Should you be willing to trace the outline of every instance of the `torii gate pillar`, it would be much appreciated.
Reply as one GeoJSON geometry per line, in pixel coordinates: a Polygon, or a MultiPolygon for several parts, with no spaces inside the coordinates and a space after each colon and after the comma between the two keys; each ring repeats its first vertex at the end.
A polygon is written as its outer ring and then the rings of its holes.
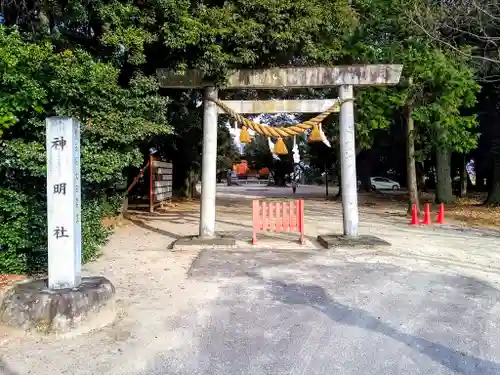
{"type": "Polygon", "coordinates": [[[216,87],[210,86],[204,89],[203,139],[202,160],[202,171],[201,176],[202,180],[199,237],[203,239],[211,238],[215,237],[216,207],[216,202],[217,144],[218,109],[215,103],[211,101],[218,99],[218,93],[216,87]]]}
{"type": "Polygon", "coordinates": [[[353,102],[354,98],[352,85],[343,85],[339,87],[339,99],[345,101],[341,104],[339,126],[340,132],[340,149],[341,181],[342,204],[343,210],[343,225],[344,235],[350,237],[358,237],[358,231],[359,221],[358,208],[357,185],[355,138],[354,109],[353,102]]]}
{"type": "MultiPolygon", "coordinates": [[[[346,101],[341,104],[340,115],[341,177],[344,233],[343,239],[353,240],[358,237],[359,218],[358,213],[355,138],[353,99],[353,86],[377,86],[394,85],[399,82],[402,71],[402,65],[360,65],[354,66],[279,68],[252,70],[239,70],[229,76],[224,88],[233,89],[265,89],[302,88],[306,87],[317,88],[339,87],[339,99],[346,101]]],[[[203,124],[202,184],[201,195],[201,205],[199,239],[210,239],[215,237],[216,205],[217,116],[218,110],[215,104],[207,99],[217,99],[217,92],[214,85],[210,86],[204,82],[200,71],[190,70],[180,74],[162,69],[157,69],[161,87],[190,89],[197,88],[204,88],[205,92],[203,124]]],[[[305,107],[312,103],[305,103],[305,107]]]]}

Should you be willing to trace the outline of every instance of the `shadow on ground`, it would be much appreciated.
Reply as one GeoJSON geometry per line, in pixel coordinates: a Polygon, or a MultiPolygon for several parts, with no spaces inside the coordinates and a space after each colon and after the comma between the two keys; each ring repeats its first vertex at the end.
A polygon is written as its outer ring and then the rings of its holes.
{"type": "MultiPolygon", "coordinates": [[[[196,214],[180,212],[172,212],[170,213],[160,213],[144,215],[145,214],[126,215],[127,219],[134,224],[142,228],[171,238],[177,240],[183,237],[188,237],[196,234],[187,232],[182,227],[182,232],[177,233],[165,230],[151,224],[155,222],[163,222],[175,224],[199,224],[199,218],[196,214]]],[[[232,221],[216,219],[216,223],[230,225],[239,229],[231,230],[218,231],[218,234],[227,237],[233,238],[237,240],[246,242],[251,246],[252,236],[252,224],[245,224],[238,220],[232,221]]],[[[299,240],[300,234],[297,232],[272,232],[260,231],[257,236],[259,241],[265,241],[269,244],[275,243],[280,241],[295,242],[299,245],[299,240]]],[[[314,244],[317,242],[315,237],[305,235],[305,239],[314,244]]],[[[317,247],[320,248],[319,244],[317,247]]]]}
{"type": "Polygon", "coordinates": [[[321,286],[291,283],[289,284],[276,280],[267,281],[269,290],[277,301],[291,305],[304,305],[324,314],[331,320],[336,323],[358,327],[393,339],[427,356],[432,360],[448,368],[456,374],[475,375],[481,374],[486,375],[500,374],[500,363],[485,360],[431,341],[402,332],[385,323],[378,318],[361,309],[343,304],[331,298],[321,286]]]}
{"type": "Polygon", "coordinates": [[[498,314],[500,291],[488,284],[473,278],[412,270],[385,263],[356,263],[344,262],[310,252],[270,251],[236,251],[226,252],[207,250],[194,263],[189,278],[194,281],[216,282],[220,289],[218,297],[201,301],[195,312],[176,317],[176,327],[195,339],[177,349],[157,355],[148,369],[140,374],[204,374],[208,375],[259,374],[290,374],[307,373],[325,375],[337,374],[348,375],[412,374],[455,375],[499,375],[500,371],[497,328],[500,324],[498,314]]]}

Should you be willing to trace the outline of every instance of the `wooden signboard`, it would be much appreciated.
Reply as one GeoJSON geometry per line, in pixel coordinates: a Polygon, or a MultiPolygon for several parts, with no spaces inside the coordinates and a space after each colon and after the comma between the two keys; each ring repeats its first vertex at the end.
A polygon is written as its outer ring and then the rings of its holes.
{"type": "Polygon", "coordinates": [[[173,167],[172,163],[156,160],[152,160],[151,177],[151,193],[150,202],[151,210],[152,212],[155,206],[164,201],[172,198],[172,175],[173,167]]]}

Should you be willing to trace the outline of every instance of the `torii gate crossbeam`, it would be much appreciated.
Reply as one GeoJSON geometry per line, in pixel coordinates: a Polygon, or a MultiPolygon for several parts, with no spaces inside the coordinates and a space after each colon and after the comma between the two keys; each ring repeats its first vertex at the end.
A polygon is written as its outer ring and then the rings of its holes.
{"type": "MultiPolygon", "coordinates": [[[[394,85],[399,82],[402,71],[402,65],[355,65],[353,66],[277,68],[254,70],[239,70],[230,75],[224,87],[228,89],[262,89],[338,87],[339,99],[343,102],[340,106],[340,130],[341,176],[344,237],[357,238],[359,223],[357,189],[353,92],[353,86],[371,86],[394,85]]],[[[163,69],[157,69],[161,87],[185,89],[204,88],[203,145],[201,207],[199,237],[203,239],[215,238],[216,204],[216,168],[217,146],[217,118],[219,110],[213,100],[218,99],[218,92],[213,83],[204,82],[200,71],[190,70],[180,74],[163,69]]],[[[322,103],[312,106],[306,103],[295,103],[304,106],[304,110],[294,112],[314,112],[314,109],[326,104],[322,103]]],[[[282,103],[282,110],[276,112],[285,112],[289,109],[282,103]]]]}

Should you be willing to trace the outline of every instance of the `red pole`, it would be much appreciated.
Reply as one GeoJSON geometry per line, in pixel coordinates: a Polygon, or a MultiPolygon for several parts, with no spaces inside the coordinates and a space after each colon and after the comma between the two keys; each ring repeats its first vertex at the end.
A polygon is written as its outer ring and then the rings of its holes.
{"type": "Polygon", "coordinates": [[[130,185],[127,190],[127,194],[130,193],[130,192],[135,185],[140,179],[144,173],[146,169],[149,165],[149,161],[148,162],[145,166],[141,169],[139,174],[135,177],[133,181],[130,185]]]}
{"type": "Polygon", "coordinates": [[[300,240],[301,244],[304,244],[305,242],[304,238],[305,234],[305,229],[304,206],[304,201],[302,200],[300,200],[300,224],[300,240]]]}
{"type": "Polygon", "coordinates": [[[153,213],[154,211],[154,206],[153,187],[154,182],[153,179],[153,157],[151,154],[149,159],[150,173],[150,213],[153,213]]]}

